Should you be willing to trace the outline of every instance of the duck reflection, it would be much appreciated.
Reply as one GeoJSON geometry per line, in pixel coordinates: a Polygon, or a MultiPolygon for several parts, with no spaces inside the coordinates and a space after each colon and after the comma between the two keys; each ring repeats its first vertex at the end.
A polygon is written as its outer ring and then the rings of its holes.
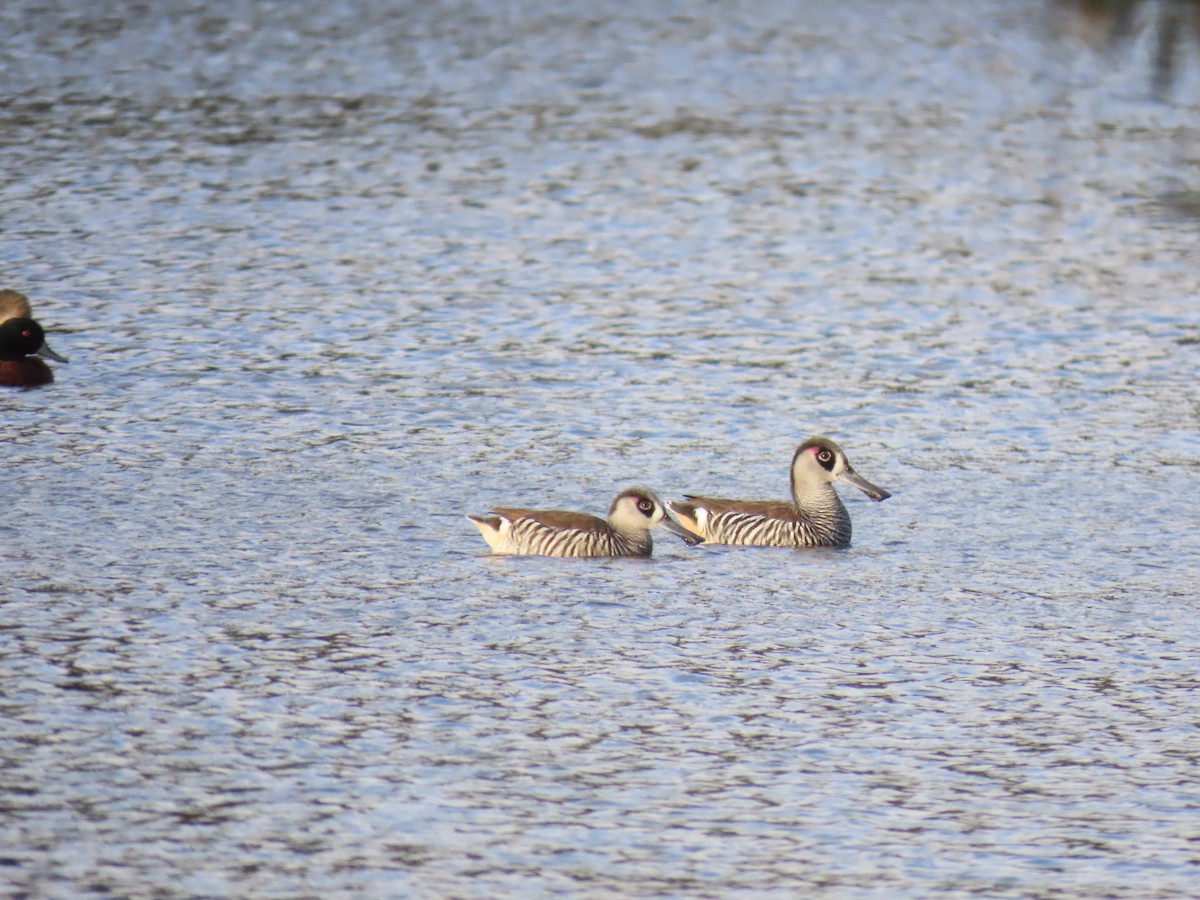
{"type": "Polygon", "coordinates": [[[1155,96],[1163,99],[1172,89],[1180,69],[1183,44],[1189,35],[1193,41],[1200,43],[1200,0],[1052,0],[1058,7],[1066,10],[1082,28],[1084,35],[1094,43],[1111,48],[1119,47],[1149,28],[1153,28],[1152,86],[1155,96]]]}

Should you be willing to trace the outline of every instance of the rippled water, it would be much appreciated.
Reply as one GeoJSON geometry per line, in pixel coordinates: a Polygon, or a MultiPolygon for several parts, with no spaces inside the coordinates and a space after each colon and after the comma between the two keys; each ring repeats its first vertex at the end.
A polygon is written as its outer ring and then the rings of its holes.
{"type": "Polygon", "coordinates": [[[2,283],[27,291],[67,364],[49,389],[1,394],[0,892],[20,896],[955,896],[1190,897],[1200,888],[1196,495],[1200,462],[1196,226],[1163,198],[1187,196],[1196,181],[1194,75],[1165,102],[1152,101],[1142,44],[1113,59],[1091,54],[1032,2],[544,4],[73,4],[14,1],[1,8],[2,283]],[[849,551],[807,553],[684,546],[664,534],[652,561],[492,559],[463,514],[510,503],[601,511],[623,486],[782,498],[793,446],[818,431],[839,440],[862,475],[895,493],[884,505],[847,493],[856,539],[849,551]]]}

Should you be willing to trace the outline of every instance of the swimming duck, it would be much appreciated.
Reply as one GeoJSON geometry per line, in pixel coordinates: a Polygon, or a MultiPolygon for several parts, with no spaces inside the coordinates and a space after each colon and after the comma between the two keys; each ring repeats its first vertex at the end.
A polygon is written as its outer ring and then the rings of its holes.
{"type": "Polygon", "coordinates": [[[67,359],[51,350],[46,343],[44,332],[40,324],[32,318],[32,312],[28,299],[22,294],[13,290],[0,290],[0,386],[30,387],[48,384],[54,381],[53,372],[42,359],[49,359],[65,363],[67,359]]]}
{"type": "Polygon", "coordinates": [[[491,510],[491,516],[466,516],[477,526],[494,553],[559,557],[599,557],[650,556],[652,552],[651,529],[657,526],[678,535],[690,544],[699,543],[698,539],[671,519],[662,503],[654,493],[639,488],[622,491],[613,501],[606,520],[589,514],[559,510],[541,511],[517,508],[498,508],[491,510]]]}
{"type": "Polygon", "coordinates": [[[858,475],[839,446],[825,437],[812,437],[801,444],[795,452],[791,467],[792,501],[755,501],[723,499],[686,495],[686,502],[668,501],[668,508],[694,536],[709,543],[806,548],[811,547],[843,547],[849,545],[852,533],[850,516],[831,484],[836,480],[855,486],[874,501],[886,500],[891,494],[858,475]]]}

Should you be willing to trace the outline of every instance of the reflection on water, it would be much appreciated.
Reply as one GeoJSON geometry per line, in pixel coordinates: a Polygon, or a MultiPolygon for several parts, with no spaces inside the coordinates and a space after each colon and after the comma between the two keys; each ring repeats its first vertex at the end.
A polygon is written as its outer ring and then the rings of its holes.
{"type": "MultiPolygon", "coordinates": [[[[1112,51],[1105,57],[1111,61],[1129,59],[1132,48],[1137,47],[1137,58],[1150,68],[1150,93],[1161,102],[1168,103],[1174,90],[1200,52],[1200,3],[1195,0],[1053,0],[1052,4],[1063,16],[1067,31],[1083,37],[1091,45],[1112,51]],[[1127,51],[1117,56],[1116,50],[1127,51]]],[[[1195,160],[1190,148],[1193,142],[1190,127],[1180,127],[1178,155],[1162,178],[1164,186],[1148,208],[1154,214],[1176,221],[1196,222],[1200,218],[1200,190],[1197,186],[1195,160]]]]}
{"type": "Polygon", "coordinates": [[[0,123],[3,283],[26,289],[70,364],[47,389],[0,394],[0,894],[19,896],[734,896],[1186,896],[1195,892],[1197,780],[1198,379],[1194,236],[1148,215],[1192,115],[1089,52],[1068,57],[1043,29],[1045,1],[673,3],[667,13],[628,2],[341,4],[173,0],[152,10],[102,2],[54,16],[43,0],[8,0],[0,123]],[[635,482],[660,491],[786,497],[793,448],[809,433],[830,433],[893,497],[884,505],[846,494],[856,541],[848,550],[802,554],[660,542],[650,561],[490,559],[463,514],[505,501],[581,510],[635,482]]]}
{"type": "Polygon", "coordinates": [[[1082,32],[1095,43],[1114,48],[1127,44],[1146,31],[1150,31],[1153,49],[1150,55],[1153,90],[1156,96],[1165,97],[1173,86],[1186,59],[1187,43],[1194,49],[1200,45],[1200,4],[1192,0],[1056,0],[1057,4],[1074,16],[1082,32]]]}

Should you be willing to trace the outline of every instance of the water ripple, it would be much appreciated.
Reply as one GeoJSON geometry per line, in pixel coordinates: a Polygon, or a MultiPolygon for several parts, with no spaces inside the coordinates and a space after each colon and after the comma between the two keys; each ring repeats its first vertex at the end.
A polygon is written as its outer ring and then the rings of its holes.
{"type": "Polygon", "coordinates": [[[68,365],[48,389],[3,394],[0,646],[0,892],[70,897],[647,895],[1178,897],[1194,894],[1197,791],[1195,633],[1197,419],[1194,236],[1153,213],[1194,117],[1184,101],[1152,102],[1140,77],[1041,33],[1041,3],[678,6],[666,17],[622,4],[521,4],[467,14],[455,4],[258,6],[181,2],[145,16],[105,3],[55,20],[22,0],[0,10],[10,45],[0,127],[13,178],[3,179],[5,282],[28,291],[68,365]],[[859,471],[895,494],[882,506],[848,495],[856,542],[850,550],[803,554],[658,542],[652,560],[493,559],[462,514],[514,503],[602,512],[623,486],[782,498],[796,442],[817,431],[841,440],[859,471]]]}

